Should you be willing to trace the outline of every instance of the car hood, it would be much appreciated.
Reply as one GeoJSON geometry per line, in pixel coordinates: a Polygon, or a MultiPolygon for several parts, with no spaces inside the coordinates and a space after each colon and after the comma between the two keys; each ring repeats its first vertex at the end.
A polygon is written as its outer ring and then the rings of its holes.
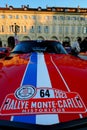
{"type": "Polygon", "coordinates": [[[73,120],[87,117],[87,96],[86,92],[87,82],[87,61],[84,61],[76,57],[72,56],[68,54],[53,54],[34,53],[30,54],[20,54],[11,55],[8,57],[4,59],[0,60],[0,107],[0,120],[8,120],[14,122],[20,122],[32,124],[49,125],[73,120]]]}

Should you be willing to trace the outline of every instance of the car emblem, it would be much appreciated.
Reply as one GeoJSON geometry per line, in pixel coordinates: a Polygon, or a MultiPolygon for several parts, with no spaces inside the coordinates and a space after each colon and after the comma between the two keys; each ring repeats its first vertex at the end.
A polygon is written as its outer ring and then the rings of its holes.
{"type": "Polygon", "coordinates": [[[15,91],[15,95],[18,99],[22,99],[22,100],[26,99],[30,99],[31,98],[36,94],[36,90],[35,87],[34,87],[30,85],[25,85],[19,88],[15,91]]]}

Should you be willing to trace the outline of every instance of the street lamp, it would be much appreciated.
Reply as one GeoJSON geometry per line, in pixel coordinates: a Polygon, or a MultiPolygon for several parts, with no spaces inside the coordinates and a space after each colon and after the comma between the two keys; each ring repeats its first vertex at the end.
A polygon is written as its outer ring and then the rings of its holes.
{"type": "Polygon", "coordinates": [[[19,27],[20,28],[15,22],[13,26],[12,24],[12,30],[15,35],[16,36],[19,31],[19,27]]]}
{"type": "Polygon", "coordinates": [[[15,22],[13,26],[12,24],[12,32],[14,33],[14,37],[15,43],[16,45],[18,43],[18,39],[17,34],[19,31],[20,26],[18,26],[15,22]]]}

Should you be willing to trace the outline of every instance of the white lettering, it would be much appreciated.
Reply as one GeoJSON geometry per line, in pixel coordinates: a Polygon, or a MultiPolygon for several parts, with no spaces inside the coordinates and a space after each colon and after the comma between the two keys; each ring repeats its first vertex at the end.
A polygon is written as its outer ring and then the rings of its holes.
{"type": "Polygon", "coordinates": [[[31,102],[31,108],[56,108],[55,102],[53,101],[50,101],[46,102],[31,102]]]}
{"type": "Polygon", "coordinates": [[[7,109],[6,110],[9,108],[9,105],[11,101],[10,97],[9,99],[8,97],[4,104],[3,110],[7,109]]]}
{"type": "Polygon", "coordinates": [[[67,96],[65,92],[60,90],[56,90],[54,91],[55,93],[55,97],[58,98],[67,98],[67,96]]]}
{"type": "Polygon", "coordinates": [[[79,107],[80,108],[84,107],[83,106],[80,99],[77,97],[75,97],[75,100],[77,104],[79,107]]]}
{"type": "Polygon", "coordinates": [[[29,104],[28,105],[28,101],[21,101],[8,98],[7,99],[4,105],[3,110],[10,110],[14,109],[12,110],[19,109],[27,109],[29,104]]]}
{"type": "Polygon", "coordinates": [[[62,101],[60,99],[58,102],[58,107],[61,108],[63,107],[62,101]]]}
{"type": "Polygon", "coordinates": [[[68,104],[67,104],[66,100],[63,100],[63,106],[64,108],[68,108],[68,104]]]}
{"type": "Polygon", "coordinates": [[[78,97],[75,97],[73,98],[68,99],[64,100],[61,100],[57,101],[58,107],[61,108],[82,108],[83,106],[79,98],[78,100],[78,97]]]}
{"type": "Polygon", "coordinates": [[[74,99],[67,99],[67,103],[69,108],[71,108],[76,107],[74,102],[71,101],[74,99]]]}

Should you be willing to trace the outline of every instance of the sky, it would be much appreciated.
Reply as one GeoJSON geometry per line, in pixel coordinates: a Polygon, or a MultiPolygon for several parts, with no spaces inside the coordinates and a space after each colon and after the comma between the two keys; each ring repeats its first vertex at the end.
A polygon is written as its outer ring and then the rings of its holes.
{"type": "Polygon", "coordinates": [[[39,7],[46,8],[46,6],[51,7],[77,7],[78,5],[82,8],[87,8],[87,0],[0,0],[0,7],[5,7],[7,3],[8,7],[9,6],[11,5],[16,8],[16,7],[19,8],[23,5],[29,5],[30,8],[35,8],[39,7]]]}

